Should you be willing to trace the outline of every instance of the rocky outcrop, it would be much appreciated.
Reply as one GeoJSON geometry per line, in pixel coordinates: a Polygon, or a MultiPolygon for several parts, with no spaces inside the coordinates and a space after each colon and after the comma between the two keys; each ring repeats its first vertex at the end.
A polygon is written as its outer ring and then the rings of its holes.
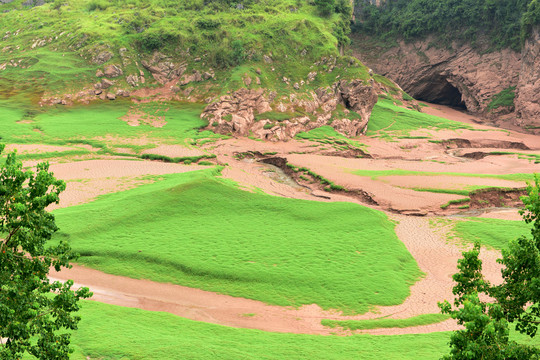
{"type": "MultiPolygon", "coordinates": [[[[493,96],[512,86],[516,86],[520,75],[521,61],[521,55],[511,50],[505,49],[497,52],[481,53],[466,44],[458,45],[454,43],[452,49],[435,47],[433,38],[410,43],[400,42],[398,46],[377,54],[371,49],[360,50],[356,55],[359,59],[378,73],[390,78],[400,85],[404,90],[416,99],[448,105],[465,107],[469,111],[478,113],[485,112],[493,96]]],[[[361,46],[362,42],[356,41],[361,46]]]]}
{"type": "Polygon", "coordinates": [[[123,71],[120,65],[117,65],[113,64],[107,66],[104,71],[104,75],[109,78],[115,78],[123,75],[123,71]]]}
{"type": "Polygon", "coordinates": [[[516,112],[520,118],[516,120],[518,125],[538,131],[540,131],[540,26],[533,29],[531,36],[525,42],[522,52],[522,61],[515,103],[516,112]]]}
{"type": "Polygon", "coordinates": [[[359,80],[348,81],[342,80],[327,88],[320,88],[310,94],[310,99],[299,99],[293,94],[288,98],[275,99],[276,93],[264,89],[250,90],[243,88],[230,95],[223,96],[207,107],[201,116],[209,121],[209,128],[218,133],[245,136],[252,135],[258,138],[273,141],[287,141],[300,132],[309,130],[326,125],[334,127],[338,132],[351,137],[357,136],[365,132],[372,109],[378,98],[377,94],[373,87],[359,80]],[[337,118],[332,114],[341,104],[347,112],[354,111],[360,115],[361,119],[337,118]]]}
{"type": "Polygon", "coordinates": [[[164,84],[174,79],[180,78],[186,70],[187,66],[184,62],[179,64],[174,62],[170,58],[165,55],[158,52],[155,52],[152,57],[148,60],[141,60],[142,65],[146,68],[159,83],[164,84]]]}

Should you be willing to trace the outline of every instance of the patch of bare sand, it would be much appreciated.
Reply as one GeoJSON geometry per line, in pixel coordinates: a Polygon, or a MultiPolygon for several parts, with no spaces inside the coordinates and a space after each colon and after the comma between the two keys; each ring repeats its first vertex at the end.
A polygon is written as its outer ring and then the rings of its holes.
{"type": "Polygon", "coordinates": [[[66,189],[60,196],[60,204],[51,206],[50,210],[57,208],[72,206],[90,201],[100,195],[129,189],[149,181],[140,179],[146,175],[160,175],[192,171],[200,169],[199,167],[168,163],[146,161],[126,160],[90,160],[84,161],[51,165],[50,169],[54,174],[58,178],[66,181],[66,189]]]}
{"type": "Polygon", "coordinates": [[[440,173],[466,173],[470,174],[501,175],[513,173],[525,173],[540,172],[540,164],[533,164],[525,160],[517,161],[513,159],[504,157],[500,159],[487,158],[475,161],[462,161],[451,163],[447,163],[412,161],[401,159],[359,159],[332,157],[310,154],[288,154],[287,158],[289,162],[297,166],[306,167],[337,184],[349,189],[361,189],[371,194],[374,199],[384,208],[404,212],[435,213],[440,211],[440,206],[451,200],[460,199],[458,195],[419,192],[401,187],[412,187],[437,188],[441,182],[447,187],[452,186],[455,182],[465,187],[482,185],[491,186],[512,186],[521,187],[525,186],[525,182],[506,181],[494,179],[471,177],[457,177],[453,175],[433,176],[407,176],[386,176],[373,179],[369,176],[361,176],[351,173],[356,170],[374,170],[378,171],[399,170],[440,173]]]}
{"type": "Polygon", "coordinates": [[[495,210],[485,212],[478,216],[478,217],[482,218],[486,218],[506,220],[522,221],[523,219],[521,215],[519,214],[519,210],[517,209],[493,209],[495,210]]]}

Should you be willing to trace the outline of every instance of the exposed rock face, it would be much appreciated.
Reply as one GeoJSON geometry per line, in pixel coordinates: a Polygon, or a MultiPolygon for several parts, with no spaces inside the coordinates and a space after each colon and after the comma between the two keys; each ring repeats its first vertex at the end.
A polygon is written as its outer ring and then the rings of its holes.
{"type": "Polygon", "coordinates": [[[540,130],[540,27],[534,28],[531,36],[526,41],[522,53],[522,64],[519,78],[517,95],[515,101],[516,112],[522,119],[517,119],[518,125],[526,127],[532,127],[540,130]]]}
{"type": "Polygon", "coordinates": [[[370,86],[359,80],[348,81],[342,80],[328,88],[320,88],[311,94],[311,99],[298,99],[292,94],[286,102],[281,99],[275,99],[275,93],[265,91],[264,89],[250,90],[243,88],[230,95],[223,96],[217,101],[209,105],[201,116],[209,120],[209,127],[214,131],[225,134],[230,133],[241,136],[247,136],[251,134],[258,138],[274,141],[287,141],[300,132],[309,130],[329,124],[342,134],[349,136],[357,136],[365,132],[372,109],[378,98],[376,91],[370,86]],[[346,108],[354,111],[361,115],[361,120],[339,119],[332,118],[332,112],[341,104],[346,108]],[[269,119],[264,119],[264,114],[271,111],[292,114],[290,118],[277,123],[269,119]],[[310,116],[300,116],[294,110],[300,107],[310,116]],[[260,121],[255,120],[255,114],[261,114],[260,121]]]}
{"type": "Polygon", "coordinates": [[[119,65],[108,65],[105,69],[104,74],[106,77],[111,78],[115,78],[123,75],[123,71],[119,65]]]}
{"type": "Polygon", "coordinates": [[[141,62],[144,67],[148,70],[159,83],[164,84],[174,79],[180,78],[184,73],[187,67],[188,66],[184,63],[179,64],[172,62],[170,58],[158,52],[155,52],[150,60],[142,60],[141,62]]]}
{"type": "Polygon", "coordinates": [[[508,87],[517,85],[521,67],[521,55],[511,50],[505,49],[500,51],[482,54],[467,45],[454,45],[452,50],[432,47],[432,39],[428,39],[411,43],[402,42],[397,46],[375,56],[367,51],[357,54],[361,61],[372,68],[377,72],[390,78],[396,82],[408,93],[417,99],[454,106],[462,106],[473,112],[484,112],[491,101],[492,97],[508,87]]]}
{"type": "Polygon", "coordinates": [[[126,79],[126,82],[133,87],[134,87],[138,86],[139,82],[139,77],[136,75],[128,75],[126,79]]]}

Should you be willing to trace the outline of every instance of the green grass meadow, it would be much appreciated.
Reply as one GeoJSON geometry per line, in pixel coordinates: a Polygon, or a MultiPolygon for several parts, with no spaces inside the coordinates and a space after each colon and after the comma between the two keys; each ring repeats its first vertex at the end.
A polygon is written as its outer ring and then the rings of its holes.
{"type": "Polygon", "coordinates": [[[209,170],[166,176],[164,180],[123,192],[103,196],[91,203],[54,211],[61,231],[57,236],[68,239],[73,249],[81,254],[79,263],[110,273],[184,285],[284,306],[296,306],[315,303],[326,309],[338,309],[348,313],[363,313],[377,305],[394,305],[402,303],[409,294],[409,287],[422,276],[415,261],[395,235],[393,223],[381,212],[350,203],[324,203],[282,198],[242,191],[232,183],[215,177],[216,170],[209,170]]]}
{"type": "Polygon", "coordinates": [[[453,231],[458,238],[467,243],[474,243],[478,241],[485,246],[499,250],[507,247],[509,241],[522,236],[530,236],[532,227],[523,221],[482,218],[470,218],[465,221],[457,221],[453,227],[453,231]]]}
{"type": "MultiPolygon", "coordinates": [[[[68,145],[87,144],[99,149],[98,154],[114,154],[113,147],[129,147],[137,153],[144,149],[152,148],[163,143],[191,146],[224,137],[201,129],[207,125],[207,121],[200,119],[201,105],[181,103],[164,103],[134,104],[127,101],[120,101],[87,105],[79,105],[71,107],[57,106],[42,111],[35,109],[28,103],[5,99],[0,101],[0,141],[4,143],[21,144],[28,143],[58,145],[68,145]],[[134,109],[144,117],[159,116],[167,122],[162,128],[147,125],[131,126],[121,118],[134,109]]],[[[32,156],[37,159],[45,159],[70,154],[36,154],[32,156]]]]}
{"type": "MultiPolygon", "coordinates": [[[[361,334],[349,336],[327,336],[264,332],[264,331],[228,327],[185,319],[168,313],[143,311],[139,309],[127,308],[84,300],[81,307],[79,329],[73,333],[72,344],[75,352],[72,356],[73,360],[100,359],[106,360],[127,359],[137,360],[148,359],[281,359],[333,359],[337,360],[350,359],[375,360],[435,360],[448,353],[449,332],[390,336],[361,334]]],[[[533,339],[512,331],[510,336],[513,340],[531,345],[538,345],[538,338],[533,339]]]]}
{"type": "Polygon", "coordinates": [[[96,302],[84,301],[80,313],[82,319],[77,330],[72,337],[72,342],[75,352],[72,357],[74,360],[97,359],[172,359],[292,359],[312,359],[413,360],[435,360],[447,352],[447,344],[449,333],[386,336],[356,335],[347,337],[275,333],[246,329],[233,328],[189,320],[166,313],[153,312],[104,304],[96,302]]]}

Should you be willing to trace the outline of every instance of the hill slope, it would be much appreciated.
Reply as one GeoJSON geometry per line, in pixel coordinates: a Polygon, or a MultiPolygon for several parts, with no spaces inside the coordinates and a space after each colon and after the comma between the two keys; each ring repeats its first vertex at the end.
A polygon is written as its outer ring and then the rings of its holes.
{"type": "Polygon", "coordinates": [[[0,21],[6,30],[0,42],[0,84],[6,97],[22,91],[36,103],[52,105],[130,97],[136,101],[169,100],[210,103],[204,115],[209,121],[211,129],[221,133],[237,133],[271,140],[292,138],[298,132],[329,124],[349,135],[357,135],[365,131],[371,110],[377,99],[377,93],[391,90],[401,98],[401,90],[390,82],[385,85],[373,79],[368,69],[354,58],[340,55],[340,48],[348,42],[347,35],[351,10],[349,6],[337,7],[325,15],[308,1],[281,0],[272,2],[248,1],[238,4],[227,1],[120,1],[50,1],[16,0],[0,6],[0,21]],[[26,89],[12,88],[13,83],[26,84],[26,89]]]}

